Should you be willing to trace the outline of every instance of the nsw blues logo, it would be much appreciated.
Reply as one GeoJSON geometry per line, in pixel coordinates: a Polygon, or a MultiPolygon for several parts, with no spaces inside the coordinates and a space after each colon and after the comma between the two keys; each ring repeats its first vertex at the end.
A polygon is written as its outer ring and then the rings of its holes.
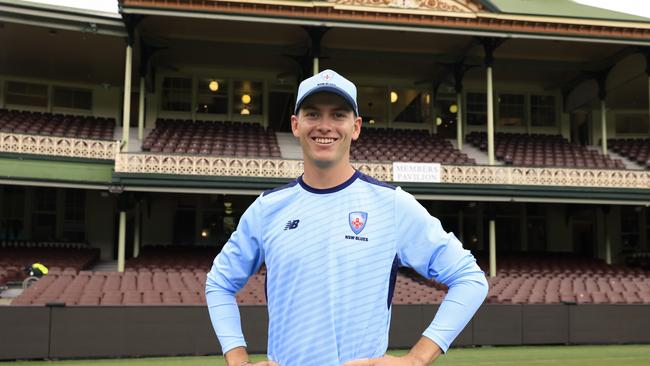
{"type": "Polygon", "coordinates": [[[349,213],[349,225],[352,230],[356,235],[360,234],[365,227],[367,220],[368,215],[367,212],[356,211],[349,213]]]}

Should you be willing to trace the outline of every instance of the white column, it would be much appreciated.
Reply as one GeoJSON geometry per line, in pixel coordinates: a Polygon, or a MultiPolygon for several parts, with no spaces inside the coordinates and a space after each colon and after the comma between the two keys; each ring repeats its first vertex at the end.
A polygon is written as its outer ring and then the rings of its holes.
{"type": "Polygon", "coordinates": [[[462,150],[463,146],[463,129],[462,122],[463,124],[462,113],[462,93],[457,93],[456,98],[457,111],[456,116],[457,122],[456,120],[457,128],[457,145],[459,150],[462,150]]]}
{"type": "Polygon", "coordinates": [[[144,77],[140,77],[139,100],[138,123],[138,138],[141,142],[143,140],[144,126],[145,104],[145,81],[144,77]]]}
{"type": "Polygon", "coordinates": [[[606,103],[604,99],[602,99],[601,102],[601,106],[600,110],[601,116],[601,132],[602,148],[602,152],[605,156],[606,155],[608,154],[607,143],[607,132],[606,111],[606,103]]]}
{"type": "Polygon", "coordinates": [[[490,277],[496,277],[496,233],[495,220],[490,220],[489,223],[489,271],[490,277]]]}
{"type": "Polygon", "coordinates": [[[492,73],[492,66],[488,66],[486,72],[487,70],[487,120],[488,158],[488,165],[494,165],[495,162],[494,157],[494,123],[493,100],[492,73]]]}
{"type": "Polygon", "coordinates": [[[136,258],[139,256],[140,247],[141,227],[141,209],[140,204],[137,204],[135,208],[134,216],[134,230],[133,253],[133,257],[136,258]]]}
{"type": "Polygon", "coordinates": [[[124,272],[125,268],[125,252],[126,230],[126,211],[120,211],[119,222],[118,245],[117,272],[124,272]]]}
{"type": "Polygon", "coordinates": [[[313,60],[313,75],[315,75],[319,73],[319,59],[318,57],[314,57],[313,60]]]}
{"type": "Polygon", "coordinates": [[[128,44],[126,49],[125,72],[124,88],[123,111],[123,135],[122,137],[123,151],[128,151],[129,128],[130,124],[130,111],[131,89],[131,80],[132,58],[132,46],[128,44]]]}

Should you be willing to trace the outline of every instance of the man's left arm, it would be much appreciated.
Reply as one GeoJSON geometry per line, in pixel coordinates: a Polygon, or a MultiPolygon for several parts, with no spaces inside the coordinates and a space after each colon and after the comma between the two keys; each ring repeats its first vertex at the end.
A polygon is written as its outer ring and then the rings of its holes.
{"type": "Polygon", "coordinates": [[[449,287],[448,293],[439,308],[435,317],[422,335],[433,341],[443,352],[447,351],[453,341],[467,324],[483,302],[488,293],[488,285],[483,271],[479,268],[473,255],[463,248],[459,240],[451,233],[445,232],[439,220],[431,216],[425,208],[411,195],[398,189],[396,199],[396,216],[398,220],[398,254],[401,264],[412,268],[424,277],[438,281],[449,287]]]}
{"type": "Polygon", "coordinates": [[[488,292],[488,285],[484,273],[478,266],[475,259],[469,251],[464,249],[458,239],[452,234],[444,231],[439,220],[431,216],[425,208],[416,201],[414,197],[398,188],[395,206],[397,220],[398,254],[401,265],[411,267],[424,277],[436,280],[450,287],[431,324],[426,328],[421,338],[408,354],[402,357],[394,357],[386,356],[381,358],[352,361],[362,363],[348,363],[344,366],[427,365],[434,361],[440,354],[446,352],[453,341],[467,324],[483,302],[488,292]]]}

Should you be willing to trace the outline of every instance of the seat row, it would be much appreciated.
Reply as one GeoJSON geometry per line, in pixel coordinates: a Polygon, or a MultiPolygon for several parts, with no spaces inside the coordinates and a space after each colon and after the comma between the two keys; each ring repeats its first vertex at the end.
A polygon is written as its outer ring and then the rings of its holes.
{"type": "Polygon", "coordinates": [[[55,114],[49,113],[20,111],[0,109],[0,132],[23,134],[29,134],[49,136],[73,138],[104,140],[114,140],[115,119],[111,118],[55,114]]]}

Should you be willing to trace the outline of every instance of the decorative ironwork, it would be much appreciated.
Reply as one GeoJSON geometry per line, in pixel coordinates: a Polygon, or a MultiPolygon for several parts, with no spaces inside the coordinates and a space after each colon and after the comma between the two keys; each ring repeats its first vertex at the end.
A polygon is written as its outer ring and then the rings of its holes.
{"type": "Polygon", "coordinates": [[[5,152],[27,154],[73,157],[109,160],[114,160],[117,152],[117,141],[109,141],[48,136],[6,133],[0,133],[0,152],[5,152]]]}
{"type": "Polygon", "coordinates": [[[446,0],[328,0],[330,2],[342,5],[386,7],[395,8],[429,10],[455,12],[473,12],[467,6],[461,5],[462,1],[446,0]]]}
{"type": "MultiPolygon", "coordinates": [[[[650,171],[569,169],[563,168],[543,168],[500,166],[442,165],[441,170],[441,183],[551,186],[626,188],[635,188],[650,189],[650,171]]],[[[186,155],[175,155],[132,153],[121,153],[117,155],[115,171],[119,173],[147,173],[214,176],[294,178],[303,173],[303,165],[301,160],[240,158],[186,155]]],[[[362,172],[382,181],[392,182],[392,163],[362,163],[356,162],[352,164],[362,172]]]]}

